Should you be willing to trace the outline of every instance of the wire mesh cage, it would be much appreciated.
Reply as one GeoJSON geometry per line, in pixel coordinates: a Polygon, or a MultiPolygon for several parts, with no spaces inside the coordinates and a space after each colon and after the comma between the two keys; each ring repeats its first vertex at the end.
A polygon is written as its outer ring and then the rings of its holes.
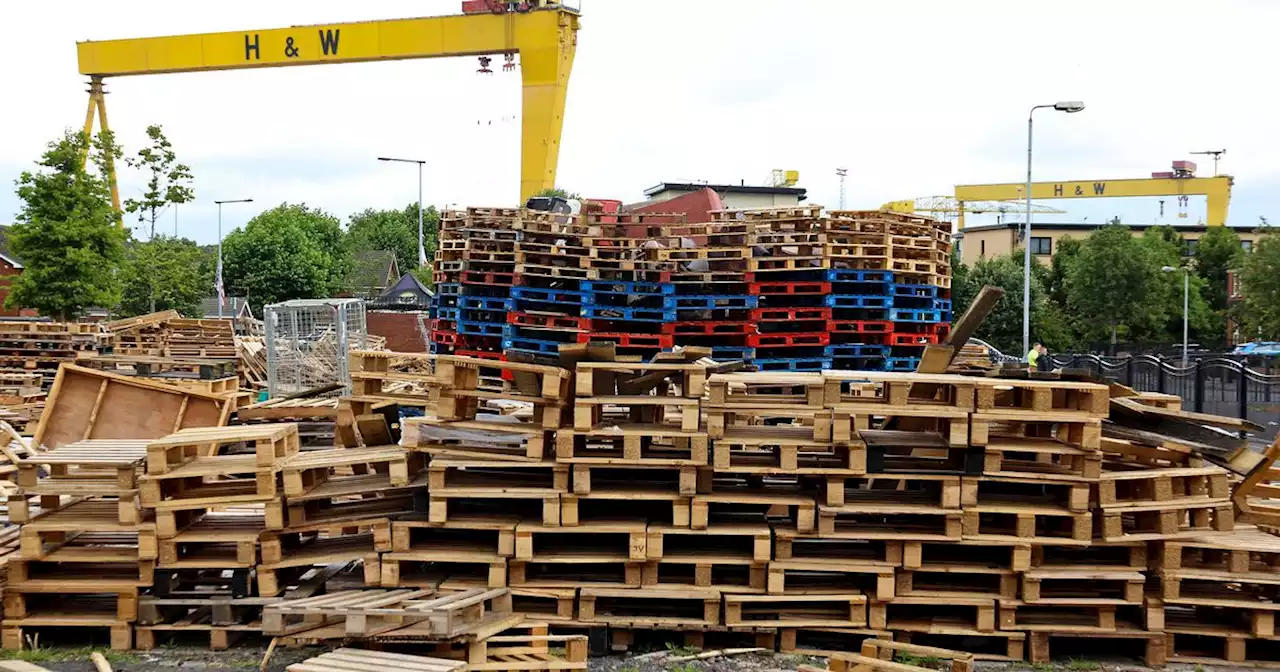
{"type": "Polygon", "coordinates": [[[348,351],[367,348],[368,336],[364,302],[359,299],[302,299],[267,305],[264,309],[265,344],[267,352],[268,393],[272,399],[334,384],[343,386],[328,393],[334,395],[349,393],[348,351]]]}

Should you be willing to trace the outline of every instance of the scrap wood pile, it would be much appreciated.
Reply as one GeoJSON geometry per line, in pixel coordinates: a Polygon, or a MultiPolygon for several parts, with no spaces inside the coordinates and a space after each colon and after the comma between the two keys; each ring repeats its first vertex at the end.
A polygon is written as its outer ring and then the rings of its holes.
{"type": "Polygon", "coordinates": [[[853,652],[867,639],[944,646],[985,656],[1043,661],[1055,643],[1113,641],[1133,646],[1152,664],[1173,660],[1274,664],[1276,564],[1280,564],[1280,508],[1271,503],[1279,447],[1253,452],[1237,432],[1258,430],[1243,421],[1180,411],[1177,398],[1082,381],[872,372],[726,373],[695,347],[640,362],[590,343],[563,349],[560,366],[390,352],[352,353],[353,395],[338,402],[337,448],[305,452],[292,422],[226,427],[233,408],[225,397],[79,367],[63,366],[29,454],[18,455],[9,512],[22,529],[6,585],[3,644],[18,648],[43,627],[77,627],[110,631],[115,647],[152,647],[174,632],[206,632],[216,648],[249,631],[301,642],[430,642],[433,656],[466,662],[475,670],[578,668],[585,666],[585,629],[606,627],[616,648],[656,635],[698,646],[720,639],[790,652],[853,652]]]}
{"type": "Polygon", "coordinates": [[[709,222],[689,222],[682,213],[585,213],[573,216],[515,208],[475,208],[444,214],[434,268],[437,292],[431,306],[433,352],[505,360],[513,353],[555,359],[561,344],[611,342],[621,353],[645,357],[680,346],[708,347],[717,359],[741,359],[762,370],[792,371],[828,369],[913,370],[925,345],[938,343],[946,334],[951,311],[950,282],[951,234],[947,224],[918,216],[874,211],[824,211],[820,205],[717,212],[709,222]]]}

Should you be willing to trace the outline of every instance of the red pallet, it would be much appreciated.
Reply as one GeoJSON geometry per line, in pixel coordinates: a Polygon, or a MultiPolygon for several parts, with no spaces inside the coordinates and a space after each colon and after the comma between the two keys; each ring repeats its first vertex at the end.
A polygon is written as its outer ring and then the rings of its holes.
{"type": "Polygon", "coordinates": [[[754,322],[788,322],[811,321],[830,321],[832,314],[832,309],[828,307],[791,307],[789,308],[758,308],[750,310],[750,319],[754,322]]]}
{"type": "Polygon", "coordinates": [[[500,352],[496,352],[476,350],[456,350],[455,355],[502,362],[507,361],[505,353],[500,352]]]}
{"type": "Polygon", "coordinates": [[[445,331],[456,331],[456,330],[453,320],[433,319],[428,321],[428,326],[430,331],[434,331],[438,330],[445,331]]]}
{"type": "Polygon", "coordinates": [[[444,345],[455,346],[459,340],[459,336],[456,332],[440,330],[435,330],[431,332],[430,337],[432,341],[444,345]]]}
{"type": "Polygon", "coordinates": [[[674,336],[666,334],[605,333],[580,333],[578,337],[578,343],[601,342],[611,342],[620,347],[629,347],[667,349],[674,347],[674,336]]]}
{"type": "Polygon", "coordinates": [[[551,314],[538,314],[522,312],[512,312],[507,314],[506,323],[514,325],[535,328],[585,330],[589,321],[585,318],[551,314]]]}
{"type": "Polygon", "coordinates": [[[756,327],[750,322],[706,321],[689,321],[683,322],[663,323],[662,328],[664,333],[676,336],[710,336],[737,335],[754,333],[756,327]]]}
{"type": "Polygon", "coordinates": [[[773,282],[753,282],[748,284],[749,294],[766,296],[783,295],[823,295],[830,294],[832,290],[831,282],[805,281],[775,281],[773,282]]]}
{"type": "Polygon", "coordinates": [[[857,321],[832,321],[827,324],[827,331],[834,333],[849,333],[864,334],[889,333],[894,330],[894,325],[891,321],[869,320],[861,320],[857,321]]]}
{"type": "Polygon", "coordinates": [[[503,286],[512,286],[516,284],[517,273],[511,272],[488,272],[472,271],[468,270],[461,273],[461,283],[503,286]]]}
{"type": "Polygon", "coordinates": [[[896,346],[907,346],[920,345],[937,344],[941,341],[936,333],[894,333],[889,335],[889,345],[896,346]]]}
{"type": "Polygon", "coordinates": [[[826,332],[804,332],[794,333],[782,332],[780,333],[758,334],[749,335],[747,339],[749,347],[788,347],[811,346],[827,346],[830,342],[830,334],[826,332]]]}

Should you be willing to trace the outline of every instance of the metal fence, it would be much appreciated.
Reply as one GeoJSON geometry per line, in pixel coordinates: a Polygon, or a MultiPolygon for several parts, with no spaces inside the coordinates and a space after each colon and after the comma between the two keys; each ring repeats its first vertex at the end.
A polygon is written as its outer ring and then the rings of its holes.
{"type": "Polygon", "coordinates": [[[1252,368],[1246,360],[1216,356],[1193,359],[1183,368],[1180,358],[1140,355],[1128,357],[1110,357],[1094,355],[1053,355],[1052,360],[1055,367],[1088,369],[1099,376],[1144,391],[1175,394],[1183,398],[1183,409],[1247,419],[1264,426],[1267,439],[1274,438],[1280,428],[1280,375],[1271,374],[1270,366],[1263,370],[1252,368]]]}
{"type": "Polygon", "coordinates": [[[264,306],[264,323],[269,395],[274,398],[340,382],[345,388],[332,393],[349,393],[348,351],[367,347],[368,337],[364,302],[359,299],[316,299],[290,301],[264,306]]]}

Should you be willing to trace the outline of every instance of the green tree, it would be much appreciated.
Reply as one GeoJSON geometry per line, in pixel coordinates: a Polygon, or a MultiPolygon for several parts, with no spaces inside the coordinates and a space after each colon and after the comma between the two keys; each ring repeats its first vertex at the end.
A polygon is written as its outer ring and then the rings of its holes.
{"type": "Polygon", "coordinates": [[[188,317],[202,317],[200,303],[202,298],[209,293],[212,282],[201,248],[192,240],[161,235],[145,242],[136,242],[128,246],[120,276],[123,289],[119,312],[124,316],[138,315],[159,310],[175,309],[188,317]]]}
{"type": "Polygon", "coordinates": [[[317,209],[311,209],[303,204],[284,204],[258,214],[246,226],[227,235],[223,241],[224,280],[228,293],[246,295],[255,311],[264,304],[293,299],[327,297],[339,287],[347,268],[347,258],[339,222],[336,217],[317,209]]]}
{"type": "Polygon", "coordinates": [[[1228,271],[1238,267],[1243,259],[1244,255],[1239,236],[1231,229],[1225,226],[1215,226],[1209,228],[1199,240],[1194,255],[1196,272],[1205,282],[1202,295],[1212,310],[1225,314],[1228,302],[1227,287],[1227,279],[1228,271]]]}
{"type": "Polygon", "coordinates": [[[1065,308],[1068,302],[1067,285],[1070,269],[1078,257],[1082,245],[1082,241],[1069,236],[1065,236],[1056,241],[1054,253],[1046,270],[1045,276],[1043,280],[1048,294],[1048,299],[1061,308],[1065,308]]]}
{"type": "Polygon", "coordinates": [[[150,173],[142,199],[126,199],[124,205],[127,212],[137,214],[139,222],[149,225],[149,239],[155,238],[156,221],[168,206],[186,203],[194,200],[194,192],[191,186],[193,178],[188,166],[178,162],[170,142],[163,133],[161,125],[149,125],[145,131],[152,144],[139,150],[136,157],[129,157],[124,160],[131,167],[140,169],[150,173]]]}
{"type": "MultiPolygon", "coordinates": [[[[1006,294],[983,322],[976,335],[1007,354],[1021,355],[1022,332],[1023,262],[1020,250],[1012,254],[998,257],[979,259],[974,265],[965,267],[957,275],[953,269],[952,293],[954,313],[959,316],[964,311],[984,286],[991,285],[1003,288],[1006,294]]],[[[1044,290],[1039,278],[1033,274],[1031,287],[1032,291],[1031,317],[1034,328],[1043,308],[1044,290]]],[[[1045,343],[1051,347],[1064,347],[1057,344],[1045,343]]],[[[1041,340],[1034,332],[1033,340],[1041,340]]]]}
{"type": "Polygon", "coordinates": [[[1069,303],[1078,320],[1085,324],[1089,323],[1106,325],[1113,345],[1117,342],[1119,327],[1140,316],[1159,271],[1148,258],[1147,249],[1133,237],[1127,227],[1113,224],[1096,231],[1085,240],[1075,261],[1071,266],[1067,280],[1069,303]]]}
{"type": "MultiPolygon", "coordinates": [[[[347,229],[346,246],[350,254],[372,250],[389,250],[396,254],[398,264],[402,272],[410,272],[418,266],[418,215],[417,204],[413,203],[400,210],[381,210],[369,209],[351,216],[347,229]]],[[[436,251],[440,216],[434,205],[423,210],[423,239],[425,252],[429,263],[436,251]]]]}
{"type": "MultiPolygon", "coordinates": [[[[1149,287],[1149,293],[1140,310],[1130,324],[1130,337],[1135,340],[1149,342],[1180,342],[1182,337],[1183,272],[1189,269],[1187,265],[1189,259],[1184,255],[1185,241],[1170,227],[1152,227],[1138,240],[1147,256],[1147,262],[1160,272],[1149,287]],[[1162,268],[1175,268],[1177,272],[1162,272],[1162,268]]],[[[1200,290],[1205,281],[1193,272],[1188,279],[1189,285],[1188,303],[1190,316],[1189,323],[1192,337],[1199,342],[1219,343],[1223,337],[1224,323],[1215,320],[1213,312],[1206,303],[1200,290]]]]}
{"type": "Polygon", "coordinates": [[[550,188],[545,188],[536,193],[535,196],[540,197],[557,197],[567,199],[581,199],[581,196],[576,192],[572,192],[560,187],[554,187],[550,188]]]}
{"type": "Polygon", "coordinates": [[[118,224],[116,211],[111,205],[109,184],[105,167],[108,158],[121,156],[109,133],[102,133],[92,139],[86,134],[67,130],[63,137],[48,144],[36,171],[24,171],[17,181],[17,194],[23,204],[9,232],[10,249],[23,263],[26,270],[11,283],[6,306],[33,308],[62,320],[73,319],[89,306],[114,306],[119,300],[119,282],[115,272],[123,256],[124,231],[118,224]],[[87,170],[84,161],[86,153],[97,172],[87,170]]]}
{"type": "Polygon", "coordinates": [[[1275,340],[1280,337],[1280,232],[1264,230],[1253,246],[1253,251],[1244,257],[1239,275],[1243,300],[1240,306],[1240,316],[1242,324],[1242,333],[1266,340],[1275,340]]]}

